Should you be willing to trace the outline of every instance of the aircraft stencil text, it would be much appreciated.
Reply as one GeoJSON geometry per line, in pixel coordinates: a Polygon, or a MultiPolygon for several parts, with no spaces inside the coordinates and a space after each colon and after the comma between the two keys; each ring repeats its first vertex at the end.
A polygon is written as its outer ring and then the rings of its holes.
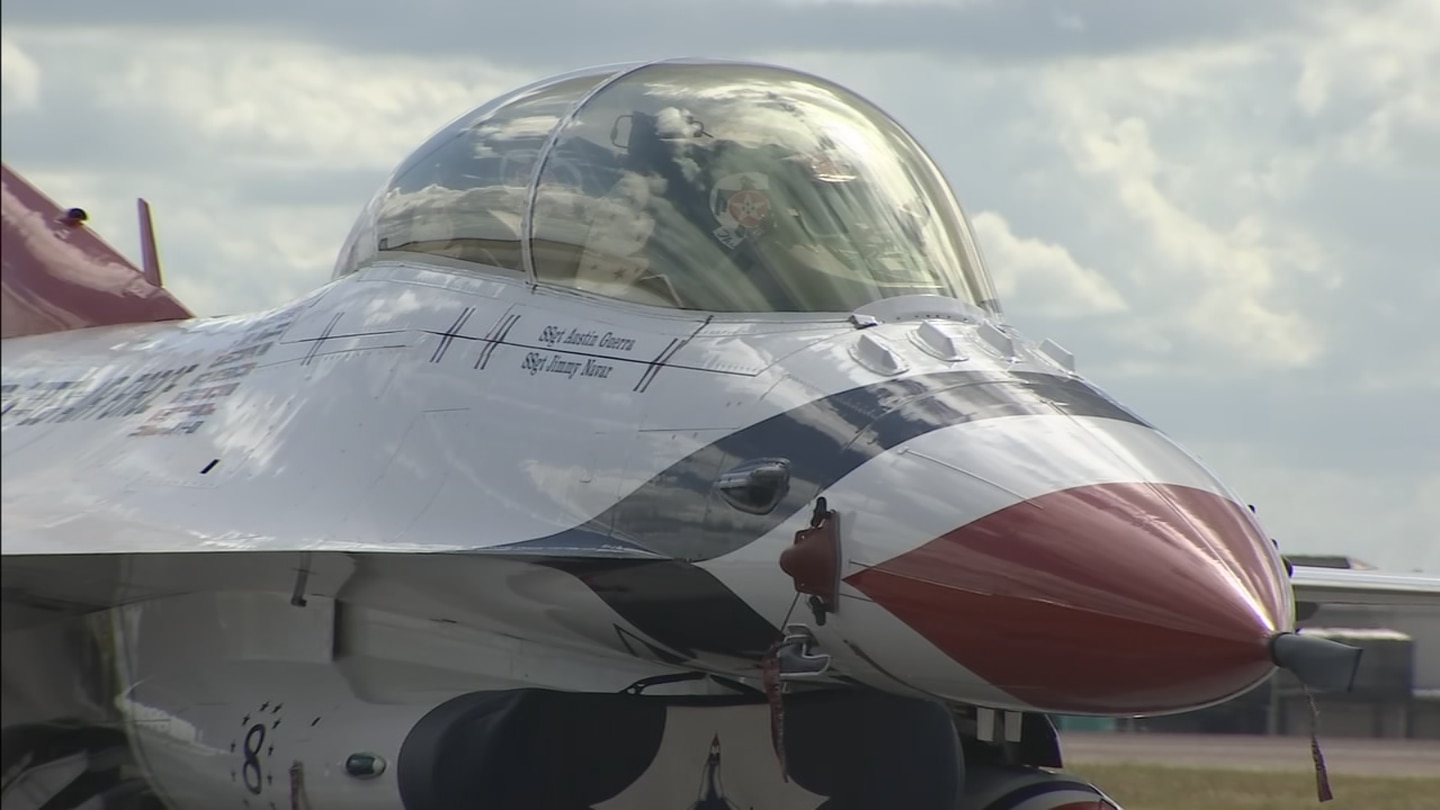
{"type": "Polygon", "coordinates": [[[563,375],[568,379],[573,379],[577,376],[606,379],[613,370],[613,366],[588,358],[583,360],[562,354],[550,354],[545,352],[533,351],[526,354],[521,363],[522,370],[529,372],[531,376],[543,372],[563,375]]]}
{"type": "Polygon", "coordinates": [[[578,328],[571,328],[567,331],[564,326],[548,325],[542,329],[538,339],[540,343],[551,347],[562,345],[593,347],[620,352],[629,352],[635,347],[635,338],[624,337],[608,331],[602,333],[596,330],[583,331],[578,328]]]}

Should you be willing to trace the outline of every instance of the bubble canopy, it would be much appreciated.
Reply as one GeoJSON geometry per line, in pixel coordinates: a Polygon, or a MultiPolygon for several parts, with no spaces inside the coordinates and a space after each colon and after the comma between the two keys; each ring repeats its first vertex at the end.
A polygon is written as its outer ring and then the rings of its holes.
{"type": "Polygon", "coordinates": [[[942,295],[998,311],[998,301],[964,216],[935,164],[901,127],[873,105],[835,84],[798,72],[756,64],[686,61],[603,68],[558,76],[509,93],[463,116],[434,135],[400,166],[358,219],[336,266],[337,278],[386,256],[420,252],[476,264],[476,272],[520,274],[537,282],[662,307],[720,312],[849,312],[876,300],[906,295],[942,295]]]}

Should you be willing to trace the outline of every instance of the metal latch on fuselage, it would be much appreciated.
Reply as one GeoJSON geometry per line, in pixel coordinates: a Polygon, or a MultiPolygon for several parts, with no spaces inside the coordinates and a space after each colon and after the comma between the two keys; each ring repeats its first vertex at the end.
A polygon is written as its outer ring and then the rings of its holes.
{"type": "Polygon", "coordinates": [[[792,578],[796,592],[805,595],[817,626],[825,626],[827,614],[837,613],[841,570],[841,544],[838,512],[829,509],[825,497],[819,497],[816,502],[809,527],[796,532],[793,544],[779,554],[779,564],[782,570],[792,578]]]}

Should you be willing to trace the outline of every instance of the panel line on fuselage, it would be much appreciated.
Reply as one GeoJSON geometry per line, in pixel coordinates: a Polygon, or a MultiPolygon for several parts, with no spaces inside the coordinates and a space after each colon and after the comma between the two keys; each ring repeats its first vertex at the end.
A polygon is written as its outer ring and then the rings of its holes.
{"type": "Polygon", "coordinates": [[[707,317],[689,335],[682,339],[673,339],[651,362],[641,379],[632,390],[639,393],[645,392],[657,376],[662,368],[666,366],[673,357],[687,345],[703,330],[713,321],[713,315],[707,317]]]}

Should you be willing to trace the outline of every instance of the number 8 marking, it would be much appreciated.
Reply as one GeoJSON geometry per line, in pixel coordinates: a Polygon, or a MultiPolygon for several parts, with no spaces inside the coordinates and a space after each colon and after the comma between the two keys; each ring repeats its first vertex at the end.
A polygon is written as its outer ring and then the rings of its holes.
{"type": "Polygon", "coordinates": [[[266,726],[261,722],[250,727],[246,734],[244,742],[244,762],[242,768],[242,775],[246,788],[253,794],[260,795],[262,787],[262,771],[258,755],[264,745],[266,736],[266,726]]]}

